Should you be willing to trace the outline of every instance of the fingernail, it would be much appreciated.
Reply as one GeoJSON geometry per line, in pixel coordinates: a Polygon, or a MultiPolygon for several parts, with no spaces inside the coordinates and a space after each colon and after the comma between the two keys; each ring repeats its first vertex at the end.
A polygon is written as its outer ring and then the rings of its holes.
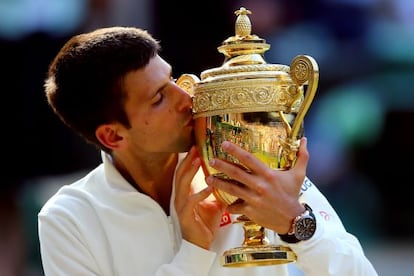
{"type": "Polygon", "coordinates": [[[227,141],[223,141],[222,144],[222,149],[224,150],[229,148],[230,144],[231,143],[227,141]]]}

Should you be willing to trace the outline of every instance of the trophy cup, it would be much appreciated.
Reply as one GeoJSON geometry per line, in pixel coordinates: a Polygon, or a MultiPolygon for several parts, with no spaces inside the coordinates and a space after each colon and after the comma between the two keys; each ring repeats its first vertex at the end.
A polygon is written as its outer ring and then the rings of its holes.
{"type": "MultiPolygon", "coordinates": [[[[225,59],[221,67],[206,70],[201,73],[201,80],[193,74],[182,74],[176,83],[192,96],[196,143],[202,159],[202,167],[205,174],[231,180],[229,177],[209,166],[208,161],[213,158],[219,158],[245,168],[236,158],[222,151],[221,143],[226,140],[237,144],[253,154],[271,168],[277,170],[287,170],[295,165],[296,155],[303,132],[303,119],[313,100],[318,84],[318,65],[312,57],[304,55],[295,56],[290,66],[266,63],[263,53],[271,47],[263,39],[251,34],[251,24],[248,14],[252,13],[243,7],[236,11],[235,35],[224,40],[218,51],[224,55],[225,59]]],[[[296,255],[289,247],[269,244],[268,231],[244,215],[240,215],[235,222],[243,225],[244,233],[244,242],[238,247],[227,250],[223,253],[221,264],[226,267],[238,267],[282,264],[296,261],[296,255]]],[[[238,198],[216,188],[213,193],[218,200],[229,205],[235,202],[238,198]]]]}

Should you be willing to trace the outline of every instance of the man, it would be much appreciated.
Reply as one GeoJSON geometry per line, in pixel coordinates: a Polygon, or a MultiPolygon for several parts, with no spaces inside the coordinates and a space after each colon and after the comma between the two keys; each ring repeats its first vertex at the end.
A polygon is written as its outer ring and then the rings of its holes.
{"type": "Polygon", "coordinates": [[[270,169],[249,153],[230,143],[222,143],[223,150],[236,157],[251,170],[249,174],[237,167],[214,159],[210,165],[246,185],[242,187],[211,177],[206,178],[206,186],[200,167],[201,162],[194,144],[191,97],[176,84],[172,77],[171,66],[159,56],[160,45],[148,32],[135,28],[113,27],[75,36],[66,43],[51,64],[45,86],[48,102],[63,122],[101,150],[103,163],[77,182],[61,188],[44,206],[39,214],[39,235],[42,259],[45,275],[229,275],[288,275],[287,265],[264,266],[245,268],[226,268],[220,265],[219,258],[224,250],[240,245],[240,227],[235,224],[220,224],[221,219],[226,210],[235,215],[244,214],[275,233],[275,239],[289,245],[298,255],[297,265],[308,275],[377,275],[365,256],[357,239],[345,230],[340,220],[326,199],[305,176],[308,159],[306,139],[302,139],[295,167],[287,171],[277,171],[270,169]],[[313,208],[317,229],[307,240],[299,241],[286,234],[292,231],[292,224],[296,217],[306,212],[304,202],[313,208]],[[227,207],[210,197],[213,186],[238,197],[244,201],[227,207]]]}

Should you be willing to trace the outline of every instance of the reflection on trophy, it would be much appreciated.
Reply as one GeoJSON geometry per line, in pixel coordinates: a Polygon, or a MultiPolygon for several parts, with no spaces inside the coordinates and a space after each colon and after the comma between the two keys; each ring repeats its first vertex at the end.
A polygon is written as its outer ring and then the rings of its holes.
{"type": "MultiPolygon", "coordinates": [[[[236,13],[235,36],[227,38],[217,50],[225,56],[224,64],[220,67],[206,70],[201,73],[201,81],[196,75],[184,74],[177,80],[177,84],[193,96],[193,106],[196,142],[202,158],[202,166],[205,174],[231,180],[228,176],[210,167],[208,163],[211,158],[219,158],[237,165],[248,170],[241,162],[221,149],[221,143],[226,140],[237,144],[253,154],[271,168],[277,170],[286,170],[294,166],[300,139],[303,134],[303,119],[314,97],[318,83],[318,66],[312,57],[304,55],[295,56],[290,66],[275,64],[267,64],[262,55],[271,47],[262,38],[251,34],[251,24],[248,16],[251,12],[242,6],[236,13]]],[[[222,258],[222,266],[235,267],[282,264],[296,261],[296,255],[289,247],[270,244],[267,235],[268,231],[242,214],[235,222],[244,226],[244,242],[238,247],[224,251],[222,258]]],[[[239,198],[217,189],[213,193],[217,199],[229,205],[235,202],[239,198]]]]}

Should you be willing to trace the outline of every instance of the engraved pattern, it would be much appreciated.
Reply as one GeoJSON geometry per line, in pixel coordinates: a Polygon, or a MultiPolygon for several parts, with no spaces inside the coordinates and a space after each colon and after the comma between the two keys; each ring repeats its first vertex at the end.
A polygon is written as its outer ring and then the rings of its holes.
{"type": "Polygon", "coordinates": [[[193,99],[193,112],[197,114],[198,113],[204,112],[209,110],[210,104],[210,95],[207,93],[197,93],[197,94],[193,99]]]}
{"type": "Polygon", "coordinates": [[[275,80],[268,81],[264,81],[261,86],[257,79],[253,81],[245,81],[244,85],[238,84],[237,86],[229,85],[226,87],[222,84],[216,84],[212,83],[198,86],[193,99],[193,109],[195,118],[207,116],[211,116],[226,113],[231,113],[253,111],[276,111],[293,112],[297,110],[302,100],[301,93],[298,93],[299,90],[291,88],[291,84],[287,82],[276,83],[275,80]]]}
{"type": "Polygon", "coordinates": [[[293,73],[294,73],[297,79],[303,81],[303,80],[307,80],[308,72],[306,65],[302,63],[300,63],[293,69],[295,69],[293,73]]]}
{"type": "Polygon", "coordinates": [[[254,90],[252,95],[254,102],[257,102],[263,104],[270,104],[273,97],[274,92],[278,92],[274,90],[276,89],[272,89],[272,87],[257,87],[255,92],[254,90]]]}
{"type": "Polygon", "coordinates": [[[300,56],[300,57],[295,58],[290,67],[291,71],[291,77],[293,81],[294,82],[299,84],[300,85],[304,84],[307,81],[311,78],[310,76],[314,71],[313,65],[312,64],[310,60],[304,56],[300,56]]]}

